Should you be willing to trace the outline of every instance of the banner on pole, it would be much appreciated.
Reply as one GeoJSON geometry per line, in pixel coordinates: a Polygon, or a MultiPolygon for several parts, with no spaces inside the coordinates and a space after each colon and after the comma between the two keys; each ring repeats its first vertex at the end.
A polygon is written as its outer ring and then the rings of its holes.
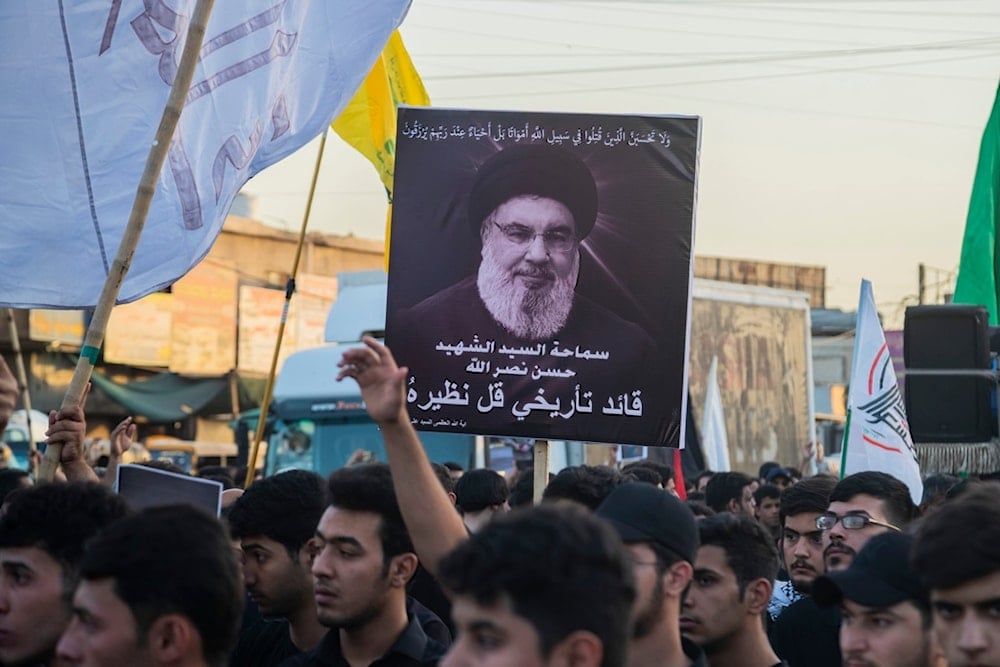
{"type": "Polygon", "coordinates": [[[857,317],[856,334],[848,396],[848,417],[844,437],[841,477],[863,471],[882,471],[906,483],[915,505],[920,503],[923,490],[921,474],[894,368],[883,330],[877,314],[870,281],[862,279],[857,317]]]}
{"type": "MultiPolygon", "coordinates": [[[[83,308],[95,305],[121,239],[155,131],[175,75],[194,0],[118,0],[100,3],[45,3],[32,0],[12,0],[0,6],[0,84],[6,92],[0,99],[0,211],[0,305],[21,308],[83,308]]],[[[197,68],[147,220],[118,302],[129,302],[172,284],[207,254],[239,189],[254,174],[290,154],[324,130],[352,96],[409,7],[409,0],[381,0],[377,3],[346,0],[251,0],[215,4],[197,68]]]]}
{"type": "Polygon", "coordinates": [[[727,432],[721,394],[718,383],[718,356],[713,356],[711,362],[707,384],[707,389],[702,419],[702,449],[705,456],[708,469],[717,472],[731,471],[727,432]]]}

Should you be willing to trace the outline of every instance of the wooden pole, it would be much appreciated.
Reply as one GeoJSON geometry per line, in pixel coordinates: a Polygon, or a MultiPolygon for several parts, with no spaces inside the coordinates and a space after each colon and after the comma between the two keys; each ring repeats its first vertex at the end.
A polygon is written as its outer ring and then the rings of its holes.
{"type": "MultiPolygon", "coordinates": [[[[75,371],[62,403],[62,408],[79,406],[92,374],[105,333],[111,311],[115,304],[123,281],[128,271],[147,217],[161,169],[166,159],[174,132],[184,105],[198,59],[208,20],[214,0],[197,0],[174,81],[138,186],[127,226],[96,306],[75,371]]],[[[38,477],[39,482],[52,482],[59,464],[62,446],[48,446],[42,460],[38,477]]]]}
{"type": "Polygon", "coordinates": [[[260,408],[257,427],[247,462],[248,469],[244,485],[245,489],[249,488],[254,480],[260,445],[266,425],[269,406],[272,399],[278,359],[292,296],[295,290],[295,282],[304,244],[307,227],[326,143],[328,128],[322,134],[299,236],[293,266],[286,285],[285,300],[279,324],[279,328],[266,384],[264,396],[260,408]]]}
{"type": "Polygon", "coordinates": [[[32,455],[36,452],[36,444],[32,424],[32,406],[26,372],[15,317],[14,309],[8,308],[7,311],[9,319],[9,330],[14,356],[18,382],[26,417],[26,424],[28,432],[29,450],[32,455]]]}
{"type": "Polygon", "coordinates": [[[544,490],[548,483],[549,461],[549,442],[546,440],[536,440],[533,449],[534,458],[533,471],[533,500],[536,505],[541,502],[544,490]]]}

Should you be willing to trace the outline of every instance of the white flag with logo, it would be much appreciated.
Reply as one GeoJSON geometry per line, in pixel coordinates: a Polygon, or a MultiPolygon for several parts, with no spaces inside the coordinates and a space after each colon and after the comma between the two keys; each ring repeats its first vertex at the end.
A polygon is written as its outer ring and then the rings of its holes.
{"type": "MultiPolygon", "coordinates": [[[[89,307],[96,303],[126,226],[141,174],[175,75],[195,0],[3,0],[0,4],[0,226],[0,305],[16,307],[89,307]]],[[[211,14],[195,74],[138,247],[120,293],[120,302],[132,301],[175,282],[207,254],[239,189],[251,176],[296,150],[325,129],[350,99],[408,9],[410,0],[217,0],[211,14]]]]}
{"type": "Polygon", "coordinates": [[[922,495],[922,479],[891,357],[877,313],[870,281],[862,279],[857,317],[856,332],[848,399],[848,419],[845,431],[841,469],[842,476],[864,471],[879,471],[889,474],[905,483],[909,489],[914,503],[919,505],[922,495]]]}
{"type": "Polygon", "coordinates": [[[714,355],[710,365],[704,410],[702,417],[702,447],[708,469],[717,472],[726,472],[731,470],[728,447],[728,441],[722,401],[717,377],[718,369],[718,358],[714,355]]]}

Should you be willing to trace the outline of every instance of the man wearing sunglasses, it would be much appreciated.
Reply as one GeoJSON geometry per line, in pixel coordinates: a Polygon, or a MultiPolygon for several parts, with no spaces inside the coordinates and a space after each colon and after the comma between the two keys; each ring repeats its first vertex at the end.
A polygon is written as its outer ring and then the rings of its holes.
{"type": "MultiPolygon", "coordinates": [[[[815,518],[815,529],[821,531],[824,571],[828,574],[846,569],[863,546],[874,536],[892,531],[899,532],[915,517],[916,512],[907,485],[883,472],[866,471],[850,475],[839,481],[831,492],[827,509],[815,518]]],[[[779,617],[772,628],[770,635],[775,651],[792,667],[839,667],[841,663],[839,641],[840,617],[838,607],[820,609],[813,598],[809,597],[792,604],[779,617]]]]}

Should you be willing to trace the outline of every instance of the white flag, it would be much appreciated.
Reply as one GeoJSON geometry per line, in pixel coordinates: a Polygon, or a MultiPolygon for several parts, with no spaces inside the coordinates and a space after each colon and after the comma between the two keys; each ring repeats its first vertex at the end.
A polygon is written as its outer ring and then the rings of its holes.
{"type": "MultiPolygon", "coordinates": [[[[0,306],[75,308],[95,305],[124,231],[140,177],[175,75],[195,0],[2,0],[0,8],[0,306]]],[[[325,130],[354,93],[405,14],[411,0],[221,0],[215,3],[193,80],[132,265],[120,292],[120,302],[132,301],[175,282],[207,254],[239,189],[254,174],[288,155],[325,130]]]]}
{"type": "Polygon", "coordinates": [[[909,489],[914,503],[919,504],[923,491],[921,475],[892,361],[877,314],[870,281],[862,280],[861,284],[852,367],[849,387],[847,427],[845,431],[841,470],[841,476],[863,471],[879,471],[889,474],[905,483],[909,489]]]}
{"type": "Polygon", "coordinates": [[[708,469],[717,472],[725,472],[731,470],[729,455],[727,433],[721,395],[718,384],[717,374],[718,358],[713,356],[710,367],[707,385],[705,404],[702,417],[702,446],[708,469]]]}

